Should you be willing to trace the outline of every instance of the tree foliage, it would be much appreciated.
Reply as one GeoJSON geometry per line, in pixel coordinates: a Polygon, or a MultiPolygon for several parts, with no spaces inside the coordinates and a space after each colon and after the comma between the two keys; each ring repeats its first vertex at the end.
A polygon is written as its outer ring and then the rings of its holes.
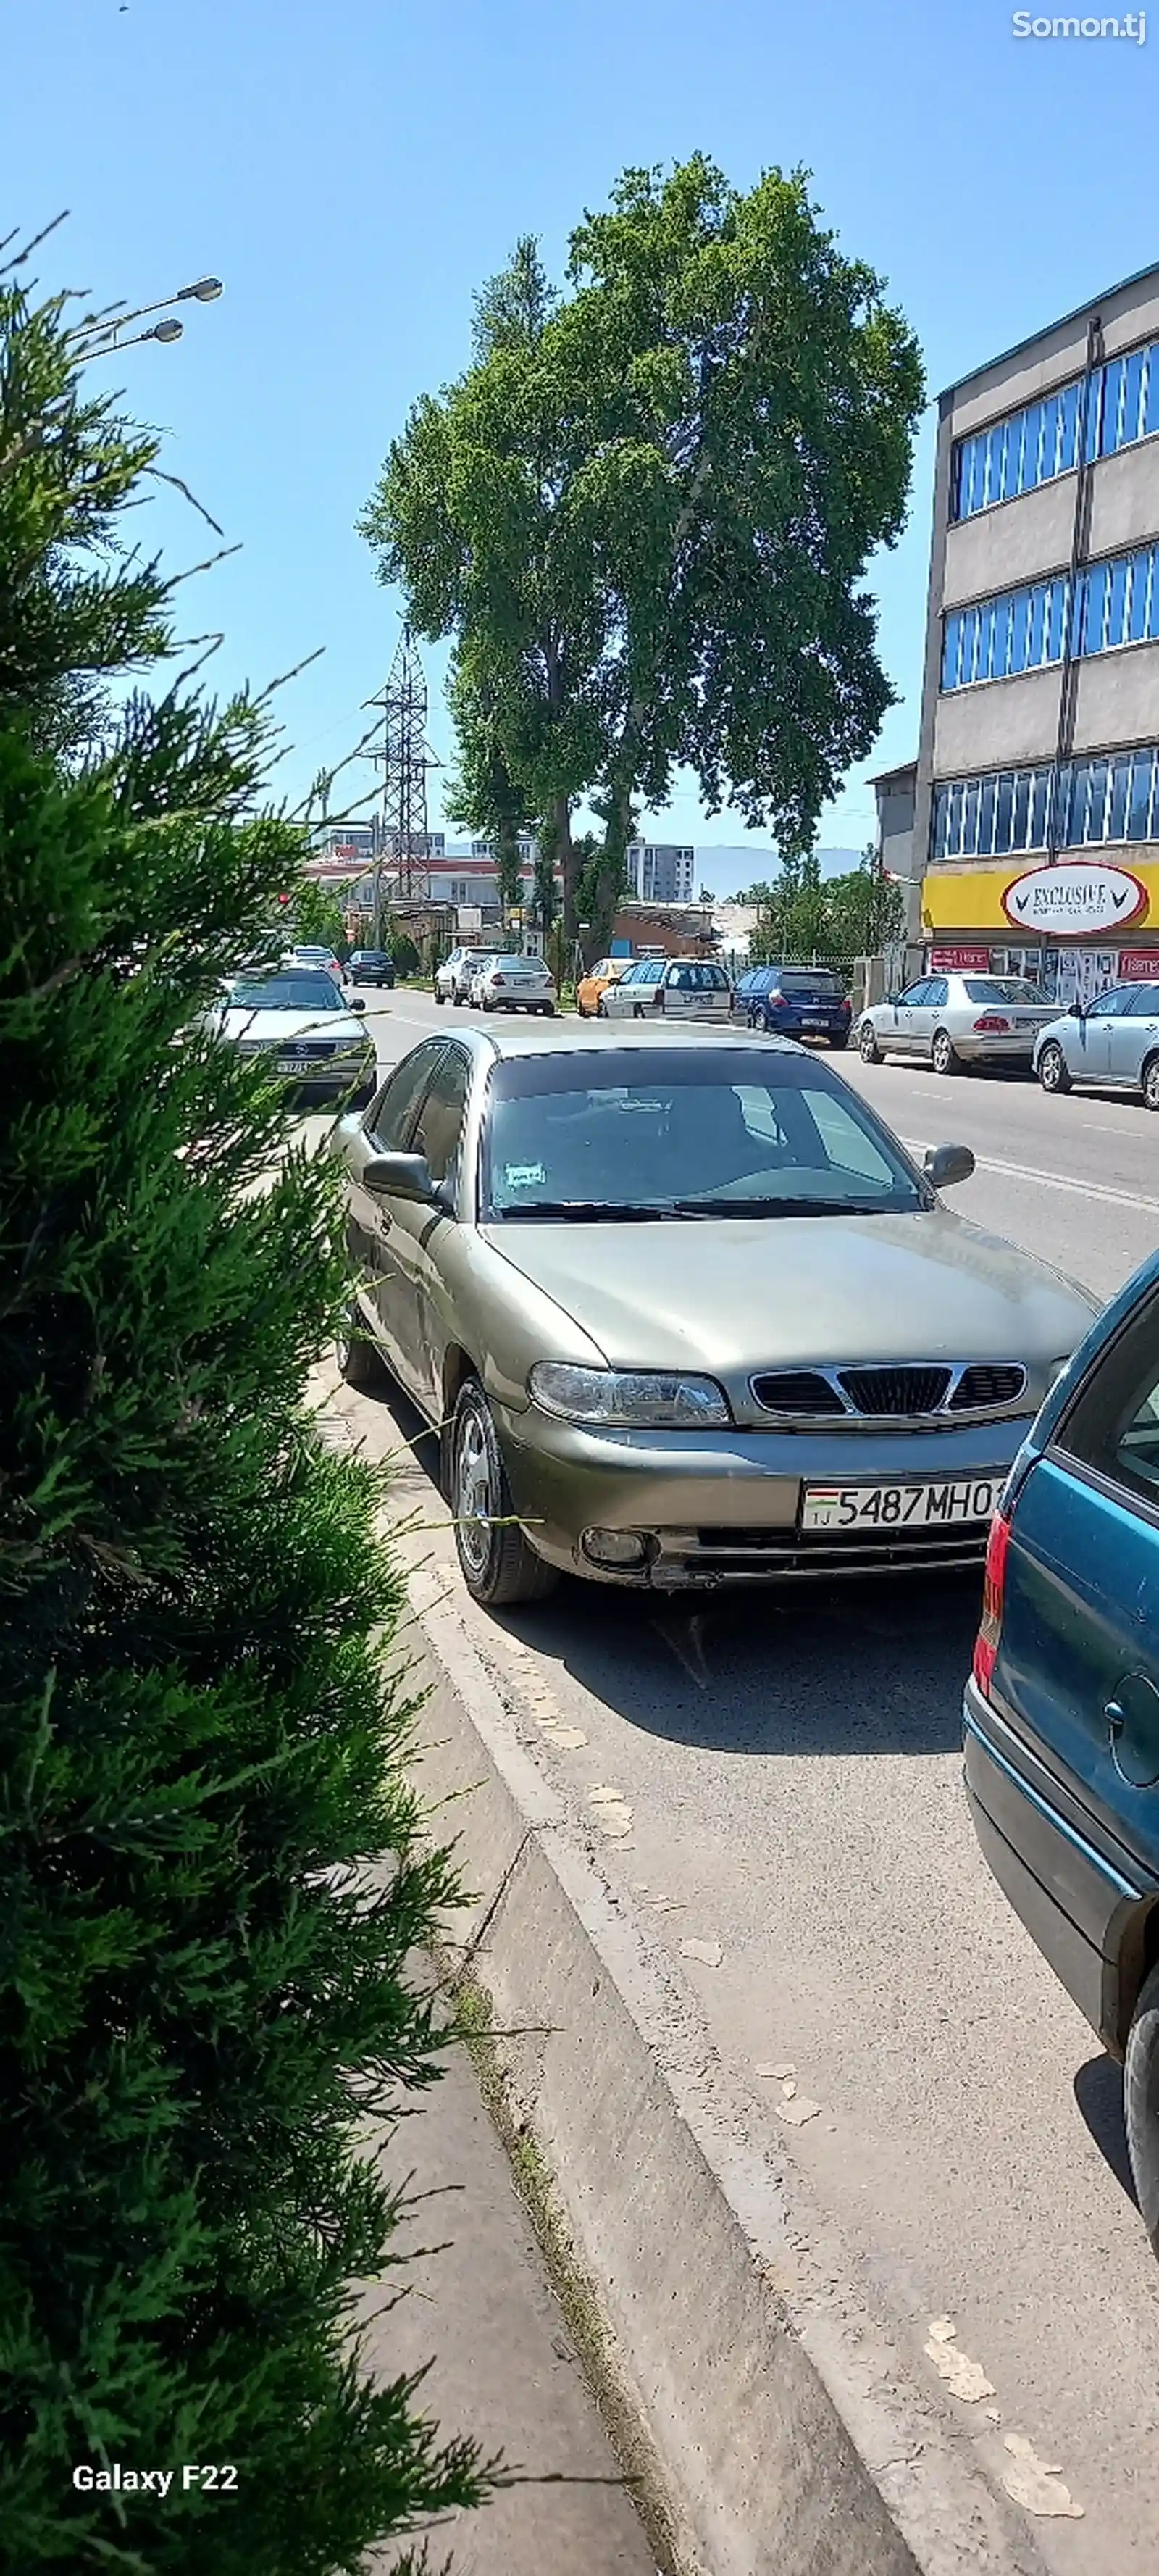
{"type": "Polygon", "coordinates": [[[555,295],[529,242],[477,301],[474,362],[454,384],[417,402],[361,522],[384,579],[403,583],[415,628],[430,639],[450,635],[475,700],[484,686],[504,762],[528,812],[551,827],[561,857],[568,933],[579,918],[571,818],[581,802],[599,819],[601,859],[614,889],[638,809],[663,806],[680,764],[693,770],[710,813],[731,803],[750,825],[772,825],[783,848],[805,850],[848,764],[868,753],[892,694],[877,657],[875,608],[862,583],[874,548],[894,542],[902,524],[923,379],[914,339],[872,270],[842,254],[810,201],[804,174],[770,171],[746,194],[701,155],[670,172],[626,171],[604,212],[587,216],[572,234],[566,291],[555,295]]]}
{"type": "Polygon", "coordinates": [[[300,835],[261,808],[270,711],[246,695],[217,710],[180,680],[110,707],[124,676],[173,653],[172,587],[157,566],[122,551],[121,512],[141,497],[157,444],[87,393],[60,298],[40,303],[11,270],[0,281],[0,1587],[0,2566],[145,2576],[327,2576],[481,2491],[470,2447],[441,2444],[409,2381],[370,2387],[352,2346],[350,2280],[389,2268],[398,2204],[358,2152],[359,2123],[433,2080],[439,2044],[407,1967],[449,1891],[447,1856],[429,1847],[401,1764],[413,1718],[390,1651],[403,1584],[375,1537],[376,1472],[322,1447],[308,1403],[309,1374],[350,1293],[334,1166],[293,1144],[282,1097],[204,1025],[219,980],[262,940],[301,857],[300,835]],[[78,2492],[73,2464],[155,2466],[208,2460],[237,2468],[235,2494],[78,2492]]]}
{"type": "Polygon", "coordinates": [[[748,944],[752,962],[848,964],[858,957],[880,954],[901,936],[904,928],[904,900],[900,888],[881,873],[874,851],[867,849],[857,870],[823,881],[816,857],[784,862],[777,881],[755,885],[740,900],[755,904],[759,914],[748,944]]]}

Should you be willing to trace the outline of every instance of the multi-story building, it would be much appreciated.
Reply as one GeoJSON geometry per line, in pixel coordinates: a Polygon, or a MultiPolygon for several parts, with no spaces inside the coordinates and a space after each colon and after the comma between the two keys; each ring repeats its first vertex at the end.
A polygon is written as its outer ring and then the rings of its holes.
{"type": "Polygon", "coordinates": [[[691,847],[634,842],[628,846],[625,862],[629,893],[640,902],[691,903],[695,894],[695,849],[691,847]]]}
{"type": "Polygon", "coordinates": [[[1159,267],[1148,269],[977,371],[940,397],[926,661],[913,819],[914,843],[924,869],[920,910],[932,968],[967,963],[1026,973],[1062,1004],[1131,977],[1159,974],[1159,267]]]}

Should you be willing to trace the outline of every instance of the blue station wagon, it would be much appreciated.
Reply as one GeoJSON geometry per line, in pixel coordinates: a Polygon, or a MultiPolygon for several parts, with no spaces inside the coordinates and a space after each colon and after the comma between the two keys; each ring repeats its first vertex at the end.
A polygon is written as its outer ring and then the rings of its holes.
{"type": "Polygon", "coordinates": [[[1159,1256],[1154,1256],[1101,1316],[1049,1394],[1015,1463],[990,1531],[981,1624],[965,1703],[965,1775],[975,1826],[992,1871],[1036,1942],[1113,2057],[1125,2062],[1125,2113],[1132,2169],[1142,2217],[1159,2252],[1159,1256]]]}
{"type": "Polygon", "coordinates": [[[852,1014],[841,977],[830,968],[765,964],[745,971],[735,984],[731,1017],[745,1026],[796,1039],[821,1038],[837,1050],[848,1045],[852,1014]]]}

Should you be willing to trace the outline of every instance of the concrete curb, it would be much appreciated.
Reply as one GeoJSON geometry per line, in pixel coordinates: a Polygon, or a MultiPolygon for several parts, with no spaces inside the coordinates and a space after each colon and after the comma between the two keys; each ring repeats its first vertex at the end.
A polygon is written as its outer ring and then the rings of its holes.
{"type": "Polygon", "coordinates": [[[421,1785],[443,1837],[454,1835],[476,1908],[463,1929],[501,2027],[523,2034],[502,2044],[512,2095],[553,2176],[565,2220],[618,2349],[618,2359],[665,2474],[685,2560],[701,2576],[982,2576],[1044,2576],[1044,2563],[1026,2523],[999,2487],[1003,2456],[991,2428],[959,2420],[919,2383],[859,2286],[837,2234],[810,2204],[797,2169],[760,2134],[751,2106],[731,2093],[693,1994],[666,1952],[650,1942],[603,1875],[581,1827],[520,1740],[517,1707],[446,1601],[444,1579],[420,1570],[410,1586],[427,1660],[421,1785]]]}

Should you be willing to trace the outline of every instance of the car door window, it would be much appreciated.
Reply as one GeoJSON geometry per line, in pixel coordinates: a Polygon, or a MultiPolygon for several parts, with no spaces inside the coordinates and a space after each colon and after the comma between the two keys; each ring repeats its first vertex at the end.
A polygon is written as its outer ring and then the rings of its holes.
{"type": "Polygon", "coordinates": [[[1133,1018],[1148,1019],[1159,1017],[1159,985],[1145,984],[1135,988],[1128,1003],[1124,1006],[1133,1018]]]}
{"type": "Polygon", "coordinates": [[[1086,1014],[1088,1019],[1104,1019],[1122,1016],[1130,1009],[1130,989],[1117,988],[1099,995],[1088,1007],[1086,1014]]]}
{"type": "Polygon", "coordinates": [[[926,978],[903,990],[897,998],[899,1006],[912,1007],[920,1005],[926,1000],[930,987],[931,979],[926,978]]]}
{"type": "Polygon", "coordinates": [[[424,1154],[434,1183],[454,1185],[457,1175],[470,1081],[470,1059],[457,1047],[450,1047],[437,1067],[422,1103],[414,1133],[414,1149],[424,1154]]]}
{"type": "Polygon", "coordinates": [[[1159,1300],[1153,1296],[1112,1346],[1083,1388],[1055,1436],[1055,1446],[1140,1499],[1159,1517],[1159,1300]]]}
{"type": "Polygon", "coordinates": [[[415,1112],[445,1050],[445,1040],[425,1041],[396,1068],[376,1096],[366,1116],[365,1125],[382,1151],[406,1151],[415,1112]]]}
{"type": "Polygon", "coordinates": [[[944,1008],[948,1000],[948,983],[944,977],[936,977],[928,980],[922,991],[922,1007],[944,1008]]]}

